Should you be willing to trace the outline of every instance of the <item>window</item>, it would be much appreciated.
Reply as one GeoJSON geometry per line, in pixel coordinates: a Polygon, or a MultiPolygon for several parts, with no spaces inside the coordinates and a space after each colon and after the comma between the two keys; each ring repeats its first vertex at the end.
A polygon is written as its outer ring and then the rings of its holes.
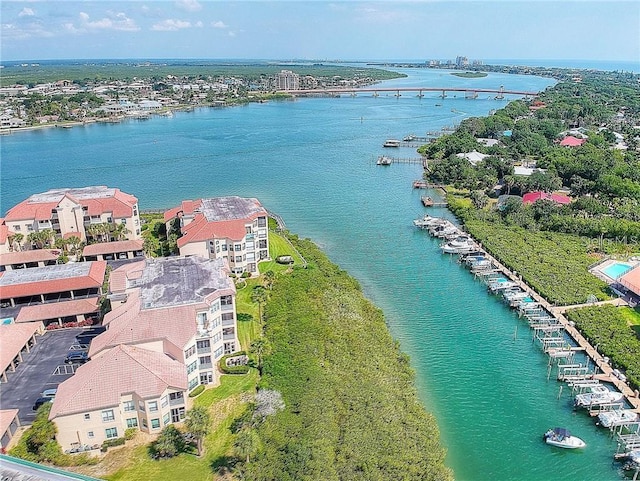
{"type": "Polygon", "coordinates": [[[197,341],[197,348],[200,349],[210,348],[210,341],[208,340],[199,340],[201,341],[197,341]]]}
{"type": "Polygon", "coordinates": [[[187,368],[187,374],[189,374],[196,370],[197,366],[197,361],[194,361],[188,365],[187,368]]]}
{"type": "Polygon", "coordinates": [[[158,406],[157,401],[152,401],[148,403],[148,406],[149,412],[154,412],[158,410],[158,406]]]}
{"type": "Polygon", "coordinates": [[[123,404],[124,411],[134,411],[135,409],[135,405],[133,401],[125,401],[123,404]]]}
{"type": "Polygon", "coordinates": [[[127,428],[133,428],[138,427],[138,419],[134,417],[135,418],[130,418],[126,419],[127,428]]]}
{"type": "Polygon", "coordinates": [[[107,439],[116,438],[118,437],[117,430],[117,428],[113,427],[114,428],[109,428],[105,429],[105,434],[107,439]]]}
{"type": "Polygon", "coordinates": [[[148,426],[146,418],[142,418],[142,426],[145,428],[149,427],[148,426]]]}
{"type": "Polygon", "coordinates": [[[215,317],[217,318],[214,318],[211,324],[211,328],[214,329],[220,326],[221,325],[221,321],[220,317],[215,317]]]}
{"type": "Polygon", "coordinates": [[[222,244],[222,251],[227,251],[227,246],[226,244],[222,244]]]}
{"type": "Polygon", "coordinates": [[[94,433],[93,431],[89,431],[88,430],[87,435],[89,438],[93,438],[94,437],[94,433]]]}
{"type": "Polygon", "coordinates": [[[207,321],[207,313],[205,312],[199,312],[201,313],[197,313],[197,319],[198,323],[203,324],[207,321]]]}
{"type": "Polygon", "coordinates": [[[201,365],[206,364],[211,364],[211,356],[203,356],[199,358],[199,361],[201,365]]]}
{"type": "Polygon", "coordinates": [[[151,427],[152,429],[156,429],[160,428],[160,419],[158,418],[153,418],[155,419],[151,419],[151,427]]]}
{"type": "Polygon", "coordinates": [[[167,413],[163,416],[163,424],[165,425],[169,424],[170,419],[170,415],[171,414],[167,413]]]}
{"type": "Polygon", "coordinates": [[[84,418],[85,420],[89,420],[90,418],[90,414],[84,414],[84,418]]]}
{"type": "Polygon", "coordinates": [[[182,400],[183,398],[183,392],[173,392],[175,393],[170,393],[169,396],[170,400],[174,401],[177,400],[182,400]]]}
{"type": "Polygon", "coordinates": [[[189,382],[188,387],[190,391],[192,389],[198,385],[198,378],[195,378],[190,381],[189,382]]]}
{"type": "Polygon", "coordinates": [[[236,256],[235,258],[235,262],[240,263],[238,262],[242,262],[242,256],[236,256]]]}
{"type": "Polygon", "coordinates": [[[168,404],[168,396],[164,396],[161,400],[161,407],[165,408],[168,404]]]}
{"type": "Polygon", "coordinates": [[[185,351],[185,358],[188,358],[195,354],[196,350],[196,346],[194,345],[190,347],[185,351]]]}
{"type": "Polygon", "coordinates": [[[12,228],[16,231],[20,231],[21,229],[20,225],[16,225],[12,228]]]}
{"type": "Polygon", "coordinates": [[[222,338],[222,334],[219,332],[217,332],[212,338],[213,343],[215,344],[221,340],[222,338]]]}
{"type": "Polygon", "coordinates": [[[242,248],[241,244],[236,244],[234,248],[234,249],[236,252],[240,252],[242,248]]]}
{"type": "Polygon", "coordinates": [[[138,405],[139,410],[144,412],[145,410],[145,406],[143,401],[139,401],[139,407],[138,405]]]}
{"type": "Polygon", "coordinates": [[[220,299],[220,301],[222,306],[229,306],[233,305],[233,301],[232,296],[228,295],[229,296],[222,296],[220,299]]]}
{"type": "Polygon", "coordinates": [[[113,410],[105,410],[101,412],[102,417],[102,421],[105,422],[112,421],[115,419],[113,410]]]}
{"type": "Polygon", "coordinates": [[[258,227],[266,227],[267,223],[266,221],[266,217],[258,217],[258,227]]]}
{"type": "Polygon", "coordinates": [[[217,359],[223,355],[223,347],[219,347],[221,348],[216,349],[214,353],[214,357],[217,359]]]}
{"type": "Polygon", "coordinates": [[[225,321],[232,321],[234,317],[233,314],[234,313],[223,313],[222,316],[222,320],[225,321]]]}

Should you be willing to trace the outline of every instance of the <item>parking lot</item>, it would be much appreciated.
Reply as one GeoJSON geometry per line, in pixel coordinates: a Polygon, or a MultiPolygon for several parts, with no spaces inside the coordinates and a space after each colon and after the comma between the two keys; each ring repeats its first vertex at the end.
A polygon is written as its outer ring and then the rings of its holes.
{"type": "Polygon", "coordinates": [[[4,409],[19,408],[19,420],[23,424],[31,424],[36,414],[32,409],[34,402],[40,397],[40,393],[46,389],[56,388],[58,384],[72,376],[77,366],[65,364],[64,360],[71,346],[76,343],[75,336],[83,331],[82,327],[62,330],[48,331],[42,336],[37,337],[37,343],[30,352],[24,354],[23,361],[17,368],[15,372],[8,372],[8,382],[1,385],[0,392],[0,406],[4,409]]]}

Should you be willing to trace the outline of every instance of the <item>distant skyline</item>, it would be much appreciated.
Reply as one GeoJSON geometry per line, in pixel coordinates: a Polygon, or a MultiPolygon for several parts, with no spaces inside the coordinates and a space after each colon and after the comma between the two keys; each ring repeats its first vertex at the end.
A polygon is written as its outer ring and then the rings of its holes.
{"type": "Polygon", "coordinates": [[[1,60],[96,59],[156,58],[362,60],[407,60],[454,59],[459,55],[474,59],[565,59],[640,62],[640,1],[543,0],[451,1],[303,1],[208,1],[204,0],[90,1],[3,0],[0,4],[1,24],[1,60]]]}

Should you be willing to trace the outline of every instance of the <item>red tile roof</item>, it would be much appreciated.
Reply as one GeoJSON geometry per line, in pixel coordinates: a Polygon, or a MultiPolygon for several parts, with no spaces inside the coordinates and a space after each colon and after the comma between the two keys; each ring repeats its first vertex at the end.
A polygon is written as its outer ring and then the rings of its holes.
{"type": "Polygon", "coordinates": [[[169,210],[164,213],[164,221],[167,222],[177,217],[179,213],[188,215],[192,215],[201,205],[202,201],[200,198],[196,200],[186,200],[182,201],[181,205],[169,210]]]}
{"type": "Polygon", "coordinates": [[[626,273],[618,279],[618,282],[636,294],[640,296],[640,264],[626,273]]]}
{"type": "Polygon", "coordinates": [[[144,399],[158,398],[167,388],[185,391],[187,387],[187,378],[185,366],[164,354],[133,346],[119,345],[78,368],[73,376],[59,385],[50,413],[49,419],[72,414],[94,411],[119,406],[121,395],[133,393],[144,399]]]}
{"type": "Polygon", "coordinates": [[[196,214],[196,218],[182,229],[183,234],[177,241],[178,247],[182,247],[190,243],[203,241],[216,238],[226,238],[237,241],[242,240],[246,234],[246,230],[245,225],[254,219],[244,219],[223,221],[209,222],[203,214],[196,214]]]}
{"type": "Polygon", "coordinates": [[[133,206],[137,204],[137,198],[118,189],[104,186],[71,189],[57,189],[34,195],[11,208],[7,213],[5,219],[9,221],[37,219],[35,220],[46,220],[51,218],[53,209],[57,208],[60,203],[65,197],[87,208],[88,215],[99,215],[107,213],[111,213],[114,218],[132,217],[133,213],[133,206]]]}
{"type": "Polygon", "coordinates": [[[19,410],[17,409],[4,409],[0,411],[0,437],[1,439],[8,430],[11,424],[17,417],[19,410]]]}
{"type": "Polygon", "coordinates": [[[575,147],[583,145],[586,141],[586,139],[580,139],[573,136],[567,136],[560,142],[560,146],[564,146],[575,147]]]}
{"type": "Polygon", "coordinates": [[[84,247],[83,252],[83,256],[91,256],[132,251],[140,251],[143,247],[143,239],[137,240],[128,240],[91,244],[84,247]]]}
{"type": "Polygon", "coordinates": [[[531,204],[539,200],[551,200],[557,203],[562,204],[568,204],[571,202],[571,198],[563,194],[557,194],[555,193],[551,194],[540,191],[527,193],[523,197],[523,204],[531,204]]]}
{"type": "Polygon", "coordinates": [[[42,321],[50,319],[63,318],[69,316],[88,314],[100,311],[98,303],[99,297],[87,299],[79,299],[42,304],[22,307],[15,320],[18,323],[37,321],[42,321]]]}
{"type": "Polygon", "coordinates": [[[0,368],[3,372],[9,366],[11,362],[21,350],[34,333],[43,331],[44,329],[42,322],[32,322],[34,323],[11,324],[0,324],[0,368]]]}
{"type": "Polygon", "coordinates": [[[127,287],[127,280],[139,278],[141,276],[145,266],[145,261],[143,260],[139,262],[128,263],[112,271],[109,278],[109,289],[111,293],[120,293],[125,291],[127,287]]]}
{"type": "Polygon", "coordinates": [[[2,272],[0,278],[0,298],[7,299],[45,294],[100,287],[104,280],[107,265],[106,261],[92,261],[94,262],[48,266],[2,272]],[[72,276],[66,275],[74,269],[88,267],[83,274],[72,276]],[[20,281],[23,279],[36,279],[29,281],[20,281]]]}
{"type": "Polygon", "coordinates": [[[197,332],[196,317],[196,310],[208,309],[208,305],[204,303],[184,305],[158,309],[141,309],[141,302],[140,289],[135,289],[129,295],[126,302],[110,312],[105,317],[104,324],[108,325],[108,330],[95,337],[90,346],[90,357],[108,348],[121,344],[134,345],[152,341],[165,339],[182,351],[197,332]]]}
{"type": "Polygon", "coordinates": [[[60,251],[56,251],[45,249],[36,249],[32,250],[12,252],[4,254],[0,254],[0,265],[6,266],[7,265],[28,263],[44,261],[53,261],[57,260],[60,251]]]}
{"type": "Polygon", "coordinates": [[[0,244],[4,244],[7,243],[9,235],[14,234],[10,231],[9,231],[8,227],[5,222],[5,218],[0,218],[0,244]]]}

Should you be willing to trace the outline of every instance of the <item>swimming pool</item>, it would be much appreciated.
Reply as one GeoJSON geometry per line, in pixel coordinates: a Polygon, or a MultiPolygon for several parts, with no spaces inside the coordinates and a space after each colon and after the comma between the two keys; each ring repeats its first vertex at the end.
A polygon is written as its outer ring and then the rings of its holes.
{"type": "Polygon", "coordinates": [[[616,279],[624,274],[632,268],[632,266],[628,264],[616,262],[602,269],[603,273],[612,279],[616,279]]]}

